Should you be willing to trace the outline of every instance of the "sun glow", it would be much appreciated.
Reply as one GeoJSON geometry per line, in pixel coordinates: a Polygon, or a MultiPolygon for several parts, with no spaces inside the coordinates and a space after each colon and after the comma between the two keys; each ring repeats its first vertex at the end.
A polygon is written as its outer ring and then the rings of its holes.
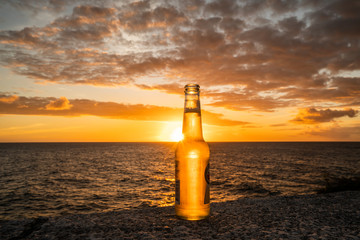
{"type": "Polygon", "coordinates": [[[173,131],[171,135],[171,140],[177,142],[181,141],[183,138],[182,129],[183,128],[179,127],[174,130],[173,131]]]}

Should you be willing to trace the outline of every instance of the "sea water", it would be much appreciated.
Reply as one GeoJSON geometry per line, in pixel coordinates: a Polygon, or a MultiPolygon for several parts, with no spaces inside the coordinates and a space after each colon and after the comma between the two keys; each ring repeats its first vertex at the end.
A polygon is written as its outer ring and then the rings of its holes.
{"type": "MultiPolygon", "coordinates": [[[[174,205],[175,191],[175,169],[174,151],[177,143],[0,143],[0,219],[17,219],[44,216],[57,216],[66,214],[89,213],[136,208],[174,205]]],[[[209,143],[210,151],[210,164],[211,202],[223,202],[247,197],[256,198],[274,195],[288,195],[311,194],[324,187],[326,178],[331,177],[360,177],[360,143],[341,142],[337,143],[333,142],[269,143],[258,142],[254,143],[239,142],[237,143],[209,143]]]]}

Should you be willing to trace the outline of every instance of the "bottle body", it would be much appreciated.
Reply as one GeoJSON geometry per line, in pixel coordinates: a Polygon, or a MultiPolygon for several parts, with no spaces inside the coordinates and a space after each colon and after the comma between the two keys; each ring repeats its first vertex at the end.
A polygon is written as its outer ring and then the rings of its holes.
{"type": "Polygon", "coordinates": [[[176,150],[176,159],[175,166],[176,170],[175,175],[176,182],[175,207],[176,215],[184,219],[191,220],[198,220],[203,219],[209,216],[210,212],[209,173],[209,148],[205,141],[180,141],[176,150]]]}
{"type": "Polygon", "coordinates": [[[204,140],[202,136],[201,115],[198,89],[191,94],[194,96],[188,96],[185,90],[185,104],[183,126],[183,140],[178,143],[175,155],[176,155],[175,166],[175,189],[175,209],[176,215],[184,219],[191,220],[199,220],[208,217],[210,213],[209,165],[209,159],[210,153],[208,145],[204,140]]]}

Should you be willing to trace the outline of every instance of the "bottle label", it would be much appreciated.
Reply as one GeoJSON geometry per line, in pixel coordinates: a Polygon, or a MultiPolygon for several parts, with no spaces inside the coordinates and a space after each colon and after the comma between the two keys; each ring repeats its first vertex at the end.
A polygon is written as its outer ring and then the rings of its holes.
{"type": "Polygon", "coordinates": [[[206,204],[210,203],[210,186],[209,188],[210,180],[209,163],[208,163],[207,167],[206,167],[204,176],[207,184],[206,183],[206,187],[204,199],[204,204],[206,204]]]}
{"type": "Polygon", "coordinates": [[[175,202],[176,204],[180,204],[180,180],[176,180],[175,185],[176,185],[175,188],[175,202]]]}
{"type": "Polygon", "coordinates": [[[209,166],[209,162],[205,170],[205,179],[208,185],[209,183],[210,185],[210,177],[209,166]]]}

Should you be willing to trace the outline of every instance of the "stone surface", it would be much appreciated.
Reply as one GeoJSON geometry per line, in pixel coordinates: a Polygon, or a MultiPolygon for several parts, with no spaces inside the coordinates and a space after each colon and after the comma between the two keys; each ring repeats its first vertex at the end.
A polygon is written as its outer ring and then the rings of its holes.
{"type": "Polygon", "coordinates": [[[306,239],[360,239],[360,190],[327,194],[309,195],[285,197],[281,196],[256,199],[240,199],[236,201],[221,203],[215,203],[211,204],[212,214],[208,219],[199,221],[187,221],[179,219],[175,216],[173,207],[153,208],[147,208],[81,215],[72,215],[49,218],[28,219],[16,221],[0,221],[0,239],[176,239],[306,239]]]}

